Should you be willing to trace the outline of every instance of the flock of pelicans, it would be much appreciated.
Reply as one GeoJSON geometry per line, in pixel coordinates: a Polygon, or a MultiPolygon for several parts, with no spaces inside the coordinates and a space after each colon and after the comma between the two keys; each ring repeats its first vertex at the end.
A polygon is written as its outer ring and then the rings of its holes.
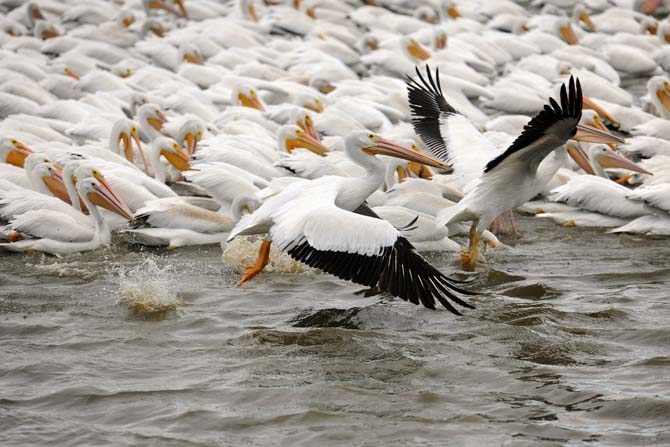
{"type": "Polygon", "coordinates": [[[262,242],[256,263],[246,268],[241,285],[262,271],[269,261],[271,245],[304,264],[433,309],[438,302],[456,314],[454,304],[471,307],[462,297],[470,292],[429,264],[418,251],[460,251],[464,269],[475,269],[482,247],[503,247],[495,234],[517,232],[513,209],[568,226],[591,226],[642,234],[670,235],[670,82],[663,70],[670,70],[670,22],[660,19],[669,12],[666,0],[455,0],[140,0],[75,2],[71,0],[0,0],[0,222],[0,250],[19,252],[43,252],[58,256],[109,246],[113,230],[136,244],[175,247],[224,243],[240,236],[260,235],[262,242]],[[639,98],[620,86],[646,82],[646,94],[639,98]],[[470,236],[465,251],[450,237],[470,236]]]}

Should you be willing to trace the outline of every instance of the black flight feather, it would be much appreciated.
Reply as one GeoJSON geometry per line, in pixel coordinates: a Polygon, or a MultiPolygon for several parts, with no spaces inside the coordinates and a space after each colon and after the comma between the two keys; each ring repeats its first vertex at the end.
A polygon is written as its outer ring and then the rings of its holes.
{"type": "Polygon", "coordinates": [[[447,161],[447,149],[445,141],[440,131],[440,118],[442,114],[459,114],[452,106],[448,104],[442,92],[439,77],[439,69],[435,69],[435,78],[431,73],[430,68],[426,65],[426,77],[423,76],[417,67],[415,68],[418,77],[418,81],[406,75],[406,80],[408,95],[408,100],[412,114],[412,123],[415,131],[435,156],[443,161],[447,161]]]}
{"type": "Polygon", "coordinates": [[[576,80],[571,76],[566,90],[566,84],[562,85],[560,92],[560,100],[561,102],[560,106],[554,98],[549,98],[549,104],[545,105],[543,110],[540,112],[525,126],[523,131],[506,151],[488,163],[485,169],[485,173],[491,171],[510,155],[528,146],[545,135],[548,129],[557,123],[563,120],[569,120],[574,121],[575,127],[581,118],[582,110],[582,91],[580,83],[578,79],[576,80]]]}

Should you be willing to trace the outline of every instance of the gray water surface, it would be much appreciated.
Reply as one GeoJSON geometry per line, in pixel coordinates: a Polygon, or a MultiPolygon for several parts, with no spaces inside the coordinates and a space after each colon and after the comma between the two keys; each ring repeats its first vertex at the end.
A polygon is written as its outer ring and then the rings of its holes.
{"type": "MultiPolygon", "coordinates": [[[[487,254],[491,263],[474,274],[472,287],[483,293],[470,301],[478,307],[459,318],[443,310],[432,311],[387,297],[357,295],[362,288],[323,274],[263,274],[241,288],[235,285],[240,276],[222,263],[220,247],[182,249],[172,253],[138,250],[121,244],[105,250],[59,259],[34,255],[0,255],[0,446],[107,446],[165,446],[466,445],[470,446],[639,445],[670,445],[670,298],[670,246],[667,241],[558,226],[522,217],[523,238],[510,250],[487,254]],[[122,301],[139,294],[155,296],[177,308],[148,316],[131,311],[122,301]]],[[[447,274],[459,270],[456,254],[437,254],[428,257],[447,274]]]]}

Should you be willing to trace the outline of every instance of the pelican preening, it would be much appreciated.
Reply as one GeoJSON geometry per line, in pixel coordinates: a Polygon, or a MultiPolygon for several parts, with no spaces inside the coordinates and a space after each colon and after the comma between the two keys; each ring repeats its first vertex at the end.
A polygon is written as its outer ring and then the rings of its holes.
{"type": "Polygon", "coordinates": [[[262,271],[273,246],[301,263],[434,309],[437,301],[456,314],[469,291],[426,262],[416,251],[460,252],[464,269],[475,269],[481,240],[490,248],[505,249],[506,236],[496,237],[507,218],[518,235],[513,209],[569,227],[607,227],[612,234],[623,232],[658,235],[670,233],[668,207],[663,199],[670,174],[670,24],[657,18],[668,12],[662,1],[618,1],[615,8],[602,1],[549,0],[537,15],[510,1],[314,1],[242,0],[220,4],[206,0],[145,0],[115,5],[70,5],[62,0],[31,2],[3,1],[0,29],[0,245],[4,251],[41,251],[61,256],[110,244],[110,232],[119,232],[118,242],[176,248],[191,245],[217,244],[247,235],[263,235],[258,261],[245,270],[241,285],[262,271]],[[469,248],[462,252],[461,245],[469,234],[469,248]],[[426,147],[438,160],[421,153],[426,147]]]}

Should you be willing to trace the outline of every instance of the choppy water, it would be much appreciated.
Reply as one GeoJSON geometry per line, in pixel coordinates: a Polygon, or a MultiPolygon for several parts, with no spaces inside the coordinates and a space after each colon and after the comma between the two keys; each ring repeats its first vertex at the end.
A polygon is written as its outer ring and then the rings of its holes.
{"type": "MultiPolygon", "coordinates": [[[[521,222],[526,237],[511,250],[490,256],[494,264],[473,276],[483,294],[473,300],[479,309],[457,318],[445,311],[432,311],[387,298],[358,296],[358,287],[321,274],[265,274],[241,288],[235,286],[238,275],[221,263],[221,248],[187,249],[173,253],[129,250],[123,246],[61,259],[16,255],[0,257],[0,446],[146,445],[150,446],[269,445],[311,446],[316,445],[512,445],[517,446],[670,444],[670,298],[670,246],[667,241],[567,228],[525,218],[521,222]],[[139,301],[165,308],[147,319],[142,307],[127,305],[139,301]]],[[[458,268],[455,255],[431,256],[446,272],[458,268]]]]}

